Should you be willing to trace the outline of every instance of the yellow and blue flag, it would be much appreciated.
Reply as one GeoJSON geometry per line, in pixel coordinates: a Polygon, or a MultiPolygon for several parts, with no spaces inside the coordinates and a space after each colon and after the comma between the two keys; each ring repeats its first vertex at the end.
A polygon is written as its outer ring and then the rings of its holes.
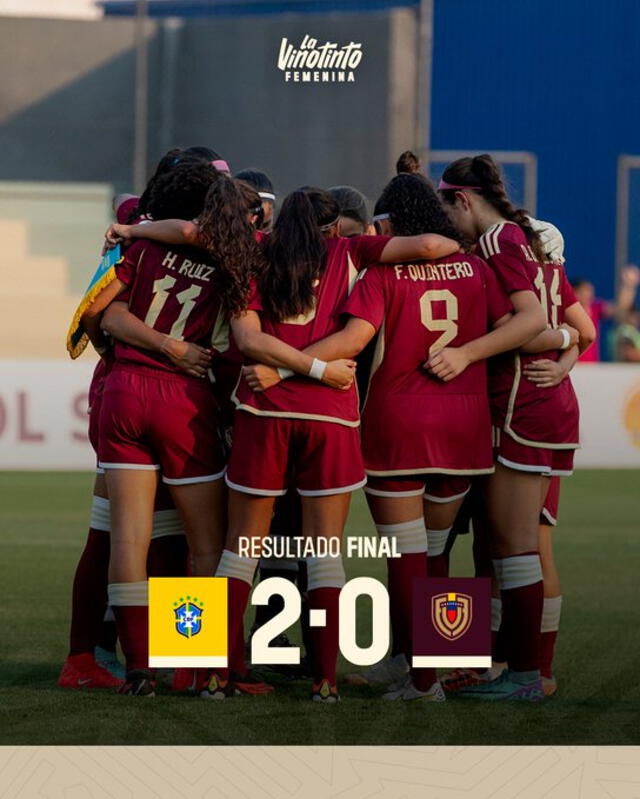
{"type": "Polygon", "coordinates": [[[98,267],[91,279],[82,299],[75,312],[67,336],[67,350],[72,360],[80,356],[87,346],[89,339],[81,324],[82,316],[94,301],[98,294],[115,279],[116,275],[115,265],[122,259],[120,244],[107,251],[102,258],[98,267]]]}

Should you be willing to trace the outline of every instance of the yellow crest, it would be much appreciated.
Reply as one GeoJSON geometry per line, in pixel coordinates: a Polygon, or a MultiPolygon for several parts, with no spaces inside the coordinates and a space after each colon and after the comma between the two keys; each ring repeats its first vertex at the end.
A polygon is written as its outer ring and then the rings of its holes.
{"type": "Polygon", "coordinates": [[[450,641],[457,640],[465,634],[471,625],[472,617],[472,596],[454,592],[440,594],[432,597],[432,619],[436,630],[442,637],[450,641]]]}

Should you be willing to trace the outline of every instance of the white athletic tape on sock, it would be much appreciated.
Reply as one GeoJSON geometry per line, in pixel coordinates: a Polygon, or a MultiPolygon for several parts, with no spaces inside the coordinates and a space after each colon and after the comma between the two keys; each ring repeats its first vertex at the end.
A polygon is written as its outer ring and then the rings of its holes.
{"type": "Polygon", "coordinates": [[[451,528],[452,527],[442,530],[433,530],[427,529],[428,554],[430,558],[442,555],[444,553],[451,528]]]}
{"type": "Polygon", "coordinates": [[[108,584],[108,597],[109,603],[112,607],[133,606],[144,606],[148,605],[148,582],[146,581],[134,582],[112,583],[108,584]]]}
{"type": "Polygon", "coordinates": [[[306,562],[307,566],[307,585],[309,591],[321,588],[342,588],[346,582],[346,578],[341,554],[338,556],[314,557],[307,558],[306,562]]]}
{"type": "Polygon", "coordinates": [[[412,521],[395,524],[377,524],[376,528],[380,537],[395,538],[397,543],[397,551],[401,554],[427,553],[428,548],[427,531],[423,517],[412,521]]]}
{"type": "Polygon", "coordinates": [[[502,614],[502,600],[499,598],[492,597],[491,602],[491,632],[498,632],[501,626],[502,614]]]}
{"type": "Polygon", "coordinates": [[[541,633],[554,632],[558,630],[560,621],[562,601],[562,595],[557,597],[547,598],[544,599],[542,619],[541,622],[541,633]]]}
{"type": "Polygon", "coordinates": [[[225,577],[238,579],[252,585],[255,572],[258,563],[258,559],[243,557],[229,550],[224,549],[215,576],[218,577],[225,577]]]}
{"type": "Polygon", "coordinates": [[[526,555],[519,555],[493,560],[495,575],[501,590],[510,590],[527,586],[542,581],[542,572],[539,554],[528,554],[526,555]]]}
{"type": "Polygon", "coordinates": [[[115,622],[115,616],[112,607],[109,605],[106,610],[103,619],[104,622],[115,622]]]}
{"type": "Polygon", "coordinates": [[[108,499],[97,496],[93,496],[91,514],[90,525],[92,529],[105,532],[110,532],[110,504],[108,499]]]}
{"type": "Polygon", "coordinates": [[[174,509],[166,509],[168,510],[155,511],[153,515],[153,522],[152,539],[175,535],[184,535],[184,531],[179,513],[174,509]]]}

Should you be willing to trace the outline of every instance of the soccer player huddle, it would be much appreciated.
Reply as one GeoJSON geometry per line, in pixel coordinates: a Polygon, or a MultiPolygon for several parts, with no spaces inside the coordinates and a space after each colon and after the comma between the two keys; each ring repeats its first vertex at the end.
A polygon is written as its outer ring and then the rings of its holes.
{"type": "MultiPolygon", "coordinates": [[[[169,151],[140,197],[124,195],[113,200],[118,222],[107,231],[107,245],[122,247],[114,276],[85,310],[81,325],[101,356],[90,389],[90,437],[98,463],[89,536],[74,579],[70,647],[58,684],[67,687],[112,687],[129,695],[154,696],[158,683],[148,659],[148,576],[220,576],[228,579],[228,668],[176,670],[171,687],[213,699],[273,693],[267,674],[247,665],[244,619],[256,572],[297,580],[308,613],[324,611],[325,627],[302,626],[314,702],[337,702],[338,601],[346,577],[341,556],[333,553],[296,562],[248,557],[239,542],[283,535],[317,539],[343,535],[352,494],[363,487],[375,528],[400,556],[387,559],[392,648],[388,657],[351,680],[384,686],[384,699],[440,702],[451,692],[475,699],[537,701],[556,690],[552,661],[562,594],[552,556],[550,529],[557,516],[560,476],[572,474],[580,411],[568,373],[596,333],[566,279],[561,233],[511,204],[498,167],[488,154],[459,159],[447,166],[436,189],[411,153],[403,153],[369,220],[363,195],[349,187],[297,189],[285,197],[276,215],[273,187],[265,174],[251,169],[232,176],[225,160],[205,146],[169,151]],[[476,576],[492,577],[493,668],[439,674],[433,669],[412,667],[412,584],[417,577],[448,576],[451,546],[472,521],[476,576]],[[124,670],[114,654],[119,640],[126,662],[124,670]]],[[[258,608],[258,624],[279,611],[273,604],[258,608]]]]}

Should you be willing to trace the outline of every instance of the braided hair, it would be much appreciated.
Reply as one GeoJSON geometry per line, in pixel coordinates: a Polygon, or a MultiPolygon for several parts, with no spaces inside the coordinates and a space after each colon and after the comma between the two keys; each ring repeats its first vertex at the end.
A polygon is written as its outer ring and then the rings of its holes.
{"type": "MultiPolygon", "coordinates": [[[[498,166],[489,153],[477,156],[461,158],[451,163],[445,170],[442,177],[444,182],[455,186],[466,187],[482,196],[503,218],[518,224],[523,231],[538,261],[542,264],[547,260],[542,242],[538,234],[533,228],[526,210],[515,206],[509,199],[503,178],[498,166]]],[[[455,204],[456,189],[444,189],[440,192],[445,202],[451,205],[455,204]]]]}

